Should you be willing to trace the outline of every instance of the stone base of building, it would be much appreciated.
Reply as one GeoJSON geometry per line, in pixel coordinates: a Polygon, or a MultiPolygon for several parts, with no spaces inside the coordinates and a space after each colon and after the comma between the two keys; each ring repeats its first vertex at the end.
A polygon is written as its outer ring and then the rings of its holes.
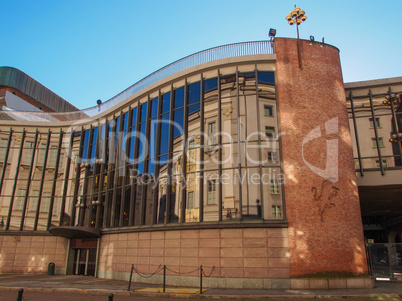
{"type": "MultiPolygon", "coordinates": [[[[229,278],[203,277],[202,284],[203,288],[241,289],[296,289],[300,290],[317,289],[371,289],[375,287],[375,283],[374,279],[367,277],[341,278],[321,278],[323,279],[307,278],[277,279],[245,278],[229,278]]],[[[167,286],[200,287],[200,277],[184,276],[167,276],[165,280],[167,286]]],[[[136,283],[159,285],[163,285],[163,275],[156,275],[149,277],[151,275],[143,275],[150,278],[145,278],[133,273],[131,286],[134,290],[136,283]]],[[[107,271],[98,271],[98,277],[102,278],[129,281],[130,277],[130,273],[107,271]]]]}

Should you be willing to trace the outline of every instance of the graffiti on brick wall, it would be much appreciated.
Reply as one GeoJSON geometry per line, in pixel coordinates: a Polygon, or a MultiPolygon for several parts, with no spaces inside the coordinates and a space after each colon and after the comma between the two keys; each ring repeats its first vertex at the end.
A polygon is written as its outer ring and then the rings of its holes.
{"type": "Polygon", "coordinates": [[[316,187],[312,187],[311,191],[312,191],[314,199],[318,204],[319,206],[318,212],[320,216],[322,223],[324,220],[324,215],[327,210],[332,207],[336,207],[336,202],[340,201],[339,194],[339,188],[335,186],[332,182],[327,179],[323,181],[321,185],[320,190],[316,187]]]}

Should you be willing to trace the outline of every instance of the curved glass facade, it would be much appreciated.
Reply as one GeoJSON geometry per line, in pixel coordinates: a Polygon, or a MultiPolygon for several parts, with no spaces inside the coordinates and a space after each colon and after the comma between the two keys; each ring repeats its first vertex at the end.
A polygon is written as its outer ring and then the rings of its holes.
{"type": "Polygon", "coordinates": [[[274,66],[269,64],[238,64],[212,69],[167,83],[123,105],[112,113],[96,118],[85,124],[75,124],[61,128],[25,127],[15,126],[2,129],[0,139],[0,173],[1,213],[6,230],[48,230],[50,226],[84,226],[104,228],[111,228],[208,222],[267,221],[275,222],[284,220],[282,193],[283,176],[281,171],[277,103],[274,66]]]}

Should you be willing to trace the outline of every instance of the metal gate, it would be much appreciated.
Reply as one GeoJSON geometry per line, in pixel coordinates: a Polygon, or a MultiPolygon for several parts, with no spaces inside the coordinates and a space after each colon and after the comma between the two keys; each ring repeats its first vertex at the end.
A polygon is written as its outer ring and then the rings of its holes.
{"type": "Polygon", "coordinates": [[[374,243],[372,244],[368,244],[368,257],[371,270],[371,274],[376,280],[391,281],[402,281],[402,243],[374,243]]]}

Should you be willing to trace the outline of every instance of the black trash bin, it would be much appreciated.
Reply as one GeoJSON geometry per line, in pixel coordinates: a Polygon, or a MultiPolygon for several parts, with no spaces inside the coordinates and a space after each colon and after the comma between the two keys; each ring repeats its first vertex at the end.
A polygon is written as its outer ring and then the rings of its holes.
{"type": "Polygon", "coordinates": [[[55,269],[55,265],[52,261],[51,263],[49,263],[48,267],[48,271],[47,275],[54,275],[55,269]]]}

